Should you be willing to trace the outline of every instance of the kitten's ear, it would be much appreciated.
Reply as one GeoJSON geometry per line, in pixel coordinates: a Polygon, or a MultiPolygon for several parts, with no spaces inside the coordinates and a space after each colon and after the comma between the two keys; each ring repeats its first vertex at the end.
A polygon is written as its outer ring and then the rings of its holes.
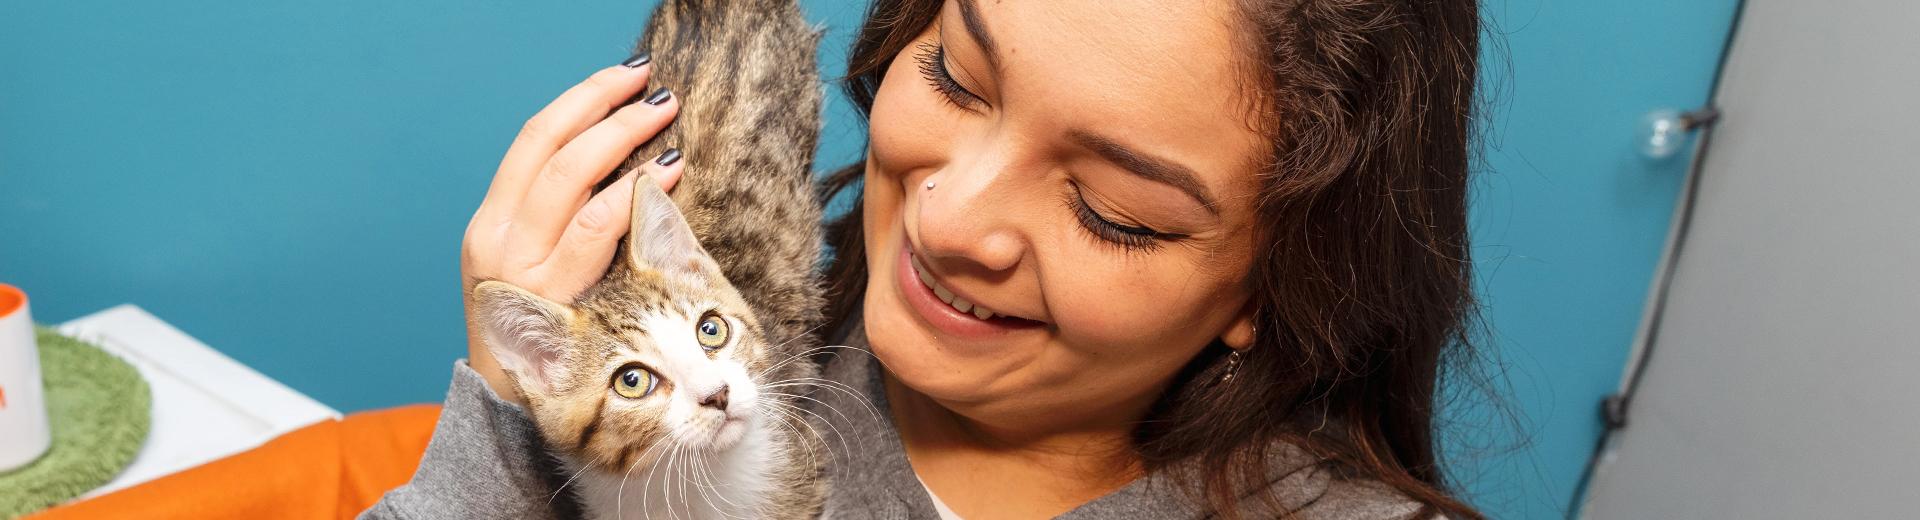
{"type": "Polygon", "coordinates": [[[718,276],[718,268],[700,244],[679,209],[657,183],[644,175],[635,182],[630,231],[627,240],[628,261],[635,267],[661,271],[665,273],[709,277],[718,276]]]}
{"type": "Polygon", "coordinates": [[[568,370],[563,358],[566,347],[566,330],[574,315],[571,309],[505,282],[483,281],[474,288],[474,298],[486,343],[499,364],[526,385],[535,385],[544,392],[554,391],[554,383],[563,379],[568,370]]]}

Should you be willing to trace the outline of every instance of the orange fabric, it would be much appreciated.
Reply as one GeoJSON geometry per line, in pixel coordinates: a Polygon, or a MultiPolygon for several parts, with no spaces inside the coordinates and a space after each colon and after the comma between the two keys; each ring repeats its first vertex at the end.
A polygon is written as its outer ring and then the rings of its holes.
{"type": "Polygon", "coordinates": [[[378,501],[382,494],[410,480],[432,435],[441,406],[421,404],[352,414],[339,421],[325,421],[288,433],[254,449],[103,496],[58,507],[29,517],[34,520],[52,520],[137,517],[156,519],[217,519],[226,518],[331,519],[352,518],[378,501]]]}

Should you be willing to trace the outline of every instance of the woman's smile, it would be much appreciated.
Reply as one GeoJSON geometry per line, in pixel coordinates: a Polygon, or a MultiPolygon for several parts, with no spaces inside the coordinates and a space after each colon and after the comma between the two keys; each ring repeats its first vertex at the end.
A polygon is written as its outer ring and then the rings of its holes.
{"type": "Polygon", "coordinates": [[[911,242],[903,237],[894,278],[902,297],[923,321],[941,335],[963,339],[988,338],[1020,331],[1043,329],[1044,322],[1003,314],[993,310],[984,303],[959,293],[941,283],[935,274],[914,255],[911,242]]]}
{"type": "Polygon", "coordinates": [[[1226,52],[1236,41],[1230,24],[1194,23],[1177,32],[1063,31],[1049,19],[1074,28],[1125,27],[1129,21],[1164,16],[1187,20],[1225,20],[1232,10],[1221,4],[1192,4],[1173,15],[1156,3],[1049,2],[978,5],[949,2],[895,57],[874,95],[861,217],[869,275],[862,316],[873,352],[905,386],[970,419],[1019,430],[1075,429],[1089,423],[1127,425],[1145,413],[1160,388],[1199,351],[1250,322],[1245,277],[1251,262],[1255,159],[1268,146],[1261,134],[1245,125],[1249,107],[1239,94],[1243,72],[1226,52]],[[1162,103],[1170,92],[1183,92],[1178,104],[1162,103]]]}

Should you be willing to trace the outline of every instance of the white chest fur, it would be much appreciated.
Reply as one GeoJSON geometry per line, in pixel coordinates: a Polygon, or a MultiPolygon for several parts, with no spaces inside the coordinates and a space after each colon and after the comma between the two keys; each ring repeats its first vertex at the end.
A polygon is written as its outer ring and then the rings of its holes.
{"type": "Polygon", "coordinates": [[[652,464],[637,464],[624,474],[614,474],[598,469],[579,471],[577,462],[567,461],[568,470],[578,475],[573,483],[589,518],[597,520],[632,519],[668,519],[717,520],[759,518],[763,500],[774,486],[769,470],[785,463],[788,457],[776,443],[763,419],[757,420],[737,444],[726,450],[711,452],[676,451],[665,447],[656,447],[641,459],[656,458],[652,464]]]}

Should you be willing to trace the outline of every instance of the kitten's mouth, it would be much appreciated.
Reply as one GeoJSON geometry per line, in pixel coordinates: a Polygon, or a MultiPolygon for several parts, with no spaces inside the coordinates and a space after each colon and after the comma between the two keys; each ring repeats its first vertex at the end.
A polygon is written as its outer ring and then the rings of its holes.
{"type": "Polygon", "coordinates": [[[716,450],[722,450],[730,448],[737,444],[744,437],[749,426],[745,418],[741,417],[727,416],[718,426],[713,429],[713,435],[710,441],[710,446],[716,450]]]}
{"type": "Polygon", "coordinates": [[[711,410],[702,410],[675,431],[674,436],[680,445],[697,451],[712,452],[722,452],[733,448],[741,442],[753,427],[752,413],[745,410],[734,409],[721,411],[711,410]]]}

